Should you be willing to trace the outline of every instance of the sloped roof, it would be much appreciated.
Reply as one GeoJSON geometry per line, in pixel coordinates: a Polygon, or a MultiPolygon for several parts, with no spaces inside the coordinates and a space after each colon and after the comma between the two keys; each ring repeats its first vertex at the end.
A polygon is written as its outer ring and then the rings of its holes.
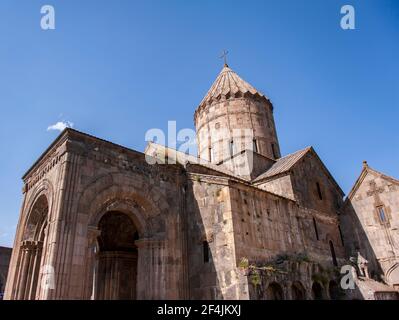
{"type": "Polygon", "coordinates": [[[249,182],[249,180],[243,177],[239,177],[229,170],[221,166],[215,165],[204,159],[202,159],[192,155],[186,154],[180,151],[153,142],[149,142],[146,147],[144,153],[152,157],[156,158],[165,159],[165,157],[175,158],[176,162],[182,164],[184,167],[188,164],[196,164],[231,177],[244,181],[249,182]]]}
{"type": "Polygon", "coordinates": [[[278,174],[288,173],[304,156],[310,152],[318,161],[320,164],[321,168],[325,173],[330,180],[335,186],[343,197],[344,193],[334,178],[315,151],[311,146],[293,153],[279,159],[277,161],[269,170],[262,174],[252,181],[252,183],[256,183],[266,179],[271,179],[275,176],[280,175],[278,174]]]}
{"type": "Polygon", "coordinates": [[[311,146],[306,148],[298,151],[283,157],[277,160],[275,164],[268,170],[264,173],[257,177],[254,181],[254,182],[258,181],[289,171],[307,152],[311,150],[311,146]]]}
{"type": "Polygon", "coordinates": [[[199,106],[206,104],[218,99],[222,95],[226,96],[229,95],[233,96],[240,92],[243,95],[247,93],[261,97],[267,98],[264,94],[260,92],[247,82],[239,76],[227,65],[225,65],[214,82],[209,90],[201,102],[199,106]]]}

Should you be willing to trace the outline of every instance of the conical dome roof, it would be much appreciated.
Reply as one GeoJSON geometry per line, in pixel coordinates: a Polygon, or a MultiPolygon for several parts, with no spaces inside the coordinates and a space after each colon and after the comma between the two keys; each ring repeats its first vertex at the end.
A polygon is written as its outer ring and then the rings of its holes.
{"type": "Polygon", "coordinates": [[[226,63],[223,68],[209,90],[206,95],[201,102],[199,106],[211,103],[220,99],[221,96],[228,96],[233,97],[239,94],[243,95],[249,93],[254,96],[264,97],[264,98],[268,99],[264,94],[260,92],[247,82],[239,76],[231,69],[230,69],[226,63]]]}

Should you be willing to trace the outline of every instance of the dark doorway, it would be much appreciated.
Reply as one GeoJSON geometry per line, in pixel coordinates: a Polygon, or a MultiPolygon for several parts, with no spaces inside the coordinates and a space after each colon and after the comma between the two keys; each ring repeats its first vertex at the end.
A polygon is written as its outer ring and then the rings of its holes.
{"type": "Polygon", "coordinates": [[[96,294],[95,299],[104,300],[131,300],[136,299],[137,269],[138,251],[134,241],[138,239],[138,233],[136,228],[132,221],[126,214],[119,212],[107,212],[101,219],[99,223],[99,229],[102,233],[98,238],[99,251],[97,259],[98,263],[98,274],[96,284],[96,294]]]}

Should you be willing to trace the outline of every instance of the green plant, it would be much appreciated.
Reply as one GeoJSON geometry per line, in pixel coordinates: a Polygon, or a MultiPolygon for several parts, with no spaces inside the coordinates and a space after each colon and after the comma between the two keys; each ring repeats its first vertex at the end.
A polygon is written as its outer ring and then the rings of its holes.
{"type": "Polygon", "coordinates": [[[251,273],[250,277],[252,284],[256,287],[261,284],[261,278],[258,271],[256,270],[251,273]]]}
{"type": "Polygon", "coordinates": [[[243,257],[243,259],[242,257],[239,263],[239,268],[244,269],[248,269],[249,267],[249,260],[247,258],[243,257]]]}

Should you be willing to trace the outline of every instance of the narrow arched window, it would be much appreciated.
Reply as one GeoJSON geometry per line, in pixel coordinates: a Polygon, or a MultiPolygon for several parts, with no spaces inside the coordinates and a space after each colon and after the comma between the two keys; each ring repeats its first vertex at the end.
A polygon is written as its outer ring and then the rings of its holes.
{"type": "Polygon", "coordinates": [[[387,222],[387,219],[384,206],[379,206],[381,207],[377,207],[378,213],[379,218],[381,223],[383,224],[387,222]]]}
{"type": "Polygon", "coordinates": [[[323,193],[322,195],[321,190],[320,183],[316,182],[317,194],[318,195],[320,200],[323,200],[323,193]]]}
{"type": "Polygon", "coordinates": [[[339,225],[338,224],[339,235],[340,234],[341,243],[344,247],[344,239],[342,231],[339,225]]]}
{"type": "Polygon", "coordinates": [[[213,158],[212,160],[212,149],[210,146],[208,149],[209,162],[212,162],[213,158]]]}
{"type": "Polygon", "coordinates": [[[210,260],[210,254],[209,243],[207,241],[203,241],[203,259],[204,263],[208,263],[210,260]]]}
{"type": "Polygon", "coordinates": [[[274,143],[272,143],[271,146],[272,152],[274,159],[277,159],[277,157],[278,159],[277,154],[274,143]]]}
{"type": "Polygon", "coordinates": [[[234,154],[234,142],[235,141],[231,140],[229,145],[230,153],[231,158],[234,154]]]}
{"type": "Polygon", "coordinates": [[[333,262],[334,267],[335,266],[339,266],[338,265],[335,252],[334,246],[332,241],[329,241],[330,249],[333,262]]]}
{"type": "Polygon", "coordinates": [[[255,139],[253,139],[253,151],[257,153],[258,153],[258,151],[257,140],[255,139]]]}
{"type": "Polygon", "coordinates": [[[319,236],[317,224],[315,218],[313,218],[313,223],[315,235],[317,240],[319,240],[319,236]]]}
{"type": "Polygon", "coordinates": [[[317,192],[318,196],[320,200],[323,200],[323,198],[320,184],[318,183],[320,182],[316,182],[317,192]]]}

